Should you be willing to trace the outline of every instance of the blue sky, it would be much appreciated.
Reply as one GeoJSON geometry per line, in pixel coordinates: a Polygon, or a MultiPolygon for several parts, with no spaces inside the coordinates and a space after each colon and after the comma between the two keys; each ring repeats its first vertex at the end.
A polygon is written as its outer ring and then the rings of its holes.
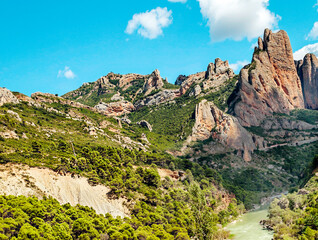
{"type": "Polygon", "coordinates": [[[307,51],[318,53],[317,37],[318,33],[318,13],[317,0],[296,1],[292,0],[181,0],[172,3],[168,0],[132,0],[110,1],[104,0],[78,1],[70,1],[0,0],[0,86],[29,95],[37,91],[63,94],[79,87],[82,83],[94,81],[111,71],[118,73],[132,73],[149,74],[156,68],[160,70],[161,75],[173,83],[179,74],[186,75],[205,70],[208,64],[218,57],[231,63],[250,61],[253,51],[252,47],[266,27],[286,30],[290,37],[294,51],[304,48],[296,56],[302,55],[307,51]]]}

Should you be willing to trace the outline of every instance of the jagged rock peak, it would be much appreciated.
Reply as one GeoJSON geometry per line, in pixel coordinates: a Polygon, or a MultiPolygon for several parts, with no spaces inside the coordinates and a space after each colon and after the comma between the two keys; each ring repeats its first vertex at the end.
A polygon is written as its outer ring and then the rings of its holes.
{"type": "Polygon", "coordinates": [[[311,109],[318,109],[318,61],[317,57],[313,54],[307,54],[304,58],[304,59],[299,61],[295,61],[297,71],[301,80],[302,87],[304,98],[306,108],[311,109]]]}
{"type": "Polygon", "coordinates": [[[156,69],[150,74],[148,79],[146,81],[144,88],[145,95],[146,95],[152,92],[152,90],[154,90],[161,89],[164,85],[163,79],[161,78],[160,73],[158,69],[156,69]]]}
{"type": "Polygon", "coordinates": [[[15,97],[11,91],[5,88],[1,88],[0,86],[0,106],[1,106],[7,103],[11,103],[18,104],[19,102],[19,100],[15,97]]]}
{"type": "Polygon", "coordinates": [[[160,72],[158,69],[155,69],[150,75],[150,76],[155,77],[159,79],[161,79],[160,72]]]}
{"type": "Polygon", "coordinates": [[[175,85],[177,85],[181,86],[182,83],[187,80],[188,77],[185,75],[179,75],[177,79],[176,80],[175,85]]]}
{"type": "Polygon", "coordinates": [[[230,77],[233,77],[235,75],[233,71],[229,66],[229,64],[227,60],[226,61],[222,61],[220,58],[216,58],[214,63],[210,63],[208,66],[205,77],[207,79],[211,79],[214,75],[223,74],[227,73],[230,77]]]}
{"type": "Polygon", "coordinates": [[[291,109],[300,108],[304,108],[304,103],[301,84],[294,62],[292,49],[288,35],[285,31],[281,31],[274,33],[267,28],[264,32],[264,38],[258,40],[259,47],[255,49],[253,56],[252,63],[241,70],[240,74],[239,83],[236,92],[230,97],[230,111],[233,115],[237,116],[242,125],[247,126],[259,126],[264,118],[275,113],[289,113],[291,109]]]}

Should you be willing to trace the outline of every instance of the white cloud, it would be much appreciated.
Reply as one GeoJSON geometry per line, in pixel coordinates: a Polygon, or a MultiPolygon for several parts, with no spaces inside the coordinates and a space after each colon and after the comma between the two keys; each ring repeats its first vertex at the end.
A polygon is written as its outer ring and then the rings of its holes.
{"type": "Polygon", "coordinates": [[[76,77],[76,76],[72,70],[69,68],[71,67],[65,66],[64,70],[59,70],[58,73],[57,77],[64,77],[68,79],[72,79],[76,77]]]}
{"type": "Polygon", "coordinates": [[[229,65],[231,69],[232,68],[235,72],[237,71],[244,67],[246,65],[250,63],[249,61],[245,60],[243,61],[238,61],[235,63],[229,65]]]}
{"type": "Polygon", "coordinates": [[[318,22],[315,22],[313,27],[308,35],[306,39],[317,39],[318,35],[318,22]]]}
{"type": "Polygon", "coordinates": [[[170,2],[175,2],[186,3],[188,1],[186,0],[167,0],[170,2]]]}
{"type": "Polygon", "coordinates": [[[170,9],[169,12],[165,6],[165,8],[157,7],[157,8],[147,12],[143,13],[134,14],[133,18],[129,21],[127,27],[125,31],[127,34],[131,34],[137,30],[138,34],[139,34],[146,38],[153,39],[154,39],[163,34],[162,28],[167,27],[172,23],[172,12],[170,9]]]}
{"type": "Polygon", "coordinates": [[[317,57],[318,55],[318,43],[313,44],[307,45],[302,48],[294,53],[294,59],[297,60],[302,60],[307,53],[312,53],[316,55],[317,57]]]}
{"type": "Polygon", "coordinates": [[[261,35],[265,28],[276,28],[281,17],[272,12],[267,8],[269,4],[269,0],[197,0],[200,5],[202,16],[208,20],[208,24],[212,41],[222,41],[226,39],[233,39],[237,41],[244,39],[246,37],[250,40],[261,35]]]}

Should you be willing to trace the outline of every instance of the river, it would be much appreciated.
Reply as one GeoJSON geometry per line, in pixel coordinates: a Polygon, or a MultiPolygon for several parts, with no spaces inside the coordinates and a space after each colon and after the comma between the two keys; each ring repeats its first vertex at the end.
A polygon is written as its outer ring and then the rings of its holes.
{"type": "Polygon", "coordinates": [[[266,205],[257,210],[252,211],[245,214],[236,221],[228,225],[226,228],[228,230],[234,235],[233,239],[236,240],[271,240],[273,236],[273,232],[262,229],[264,228],[259,224],[260,220],[265,219],[267,218],[268,210],[269,205],[266,205]]]}

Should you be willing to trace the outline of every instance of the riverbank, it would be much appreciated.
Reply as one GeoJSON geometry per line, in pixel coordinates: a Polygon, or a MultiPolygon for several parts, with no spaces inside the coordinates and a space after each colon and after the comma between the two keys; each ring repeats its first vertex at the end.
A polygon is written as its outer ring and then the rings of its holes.
{"type": "Polygon", "coordinates": [[[263,229],[259,222],[262,220],[267,218],[269,204],[262,206],[258,209],[253,211],[251,211],[241,216],[238,220],[234,222],[229,224],[226,228],[227,231],[228,229],[231,233],[231,239],[236,240],[271,240],[273,236],[273,232],[263,229]]]}

